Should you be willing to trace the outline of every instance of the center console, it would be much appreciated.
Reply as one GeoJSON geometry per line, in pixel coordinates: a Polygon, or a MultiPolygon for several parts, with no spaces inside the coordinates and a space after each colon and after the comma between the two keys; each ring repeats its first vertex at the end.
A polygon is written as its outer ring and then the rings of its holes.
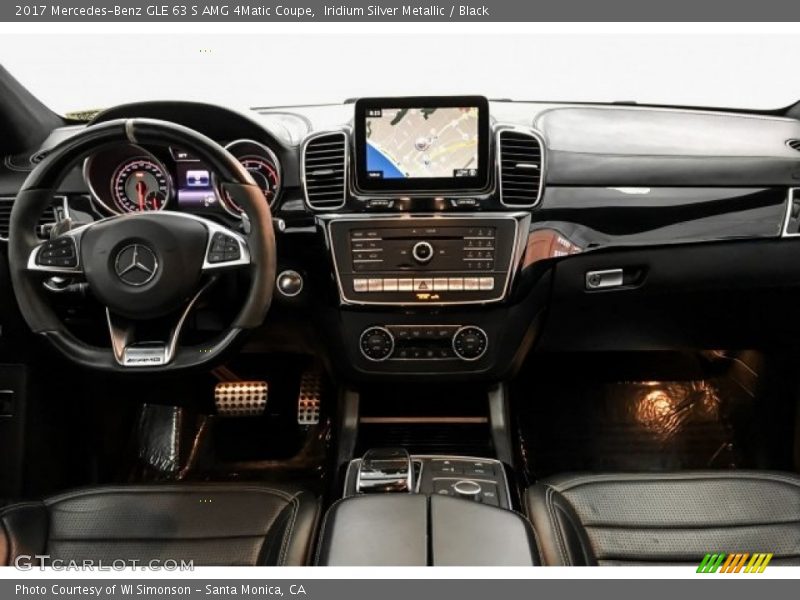
{"type": "Polygon", "coordinates": [[[510,492],[503,465],[499,461],[483,458],[435,456],[409,456],[399,449],[382,449],[368,451],[362,458],[353,460],[350,464],[345,478],[344,497],[351,497],[359,495],[401,490],[424,495],[437,495],[463,499],[490,506],[511,509],[510,492]],[[389,473],[383,470],[375,471],[374,464],[376,456],[384,455],[384,464],[393,466],[389,473]],[[408,464],[407,469],[397,469],[398,464],[408,464]]]}
{"type": "Polygon", "coordinates": [[[369,450],[362,458],[351,461],[346,477],[344,498],[334,504],[325,517],[321,532],[317,564],[333,566],[530,566],[538,564],[535,541],[529,522],[511,509],[508,484],[502,463],[494,460],[436,456],[410,456],[402,449],[382,449],[369,450]]]}
{"type": "Polygon", "coordinates": [[[509,299],[518,288],[528,246],[533,207],[541,200],[544,163],[544,142],[536,131],[511,125],[491,124],[487,98],[476,96],[437,97],[367,98],[355,102],[353,124],[340,130],[311,134],[302,147],[302,172],[307,206],[314,212],[331,258],[338,308],[330,324],[344,344],[332,352],[352,378],[415,373],[435,377],[470,374],[481,377],[511,365],[526,332],[520,328],[506,330],[511,319],[530,322],[531,308],[515,316],[509,299]]]}
{"type": "MultiPolygon", "coordinates": [[[[371,384],[393,382],[423,386],[454,380],[465,386],[474,380],[501,381],[523,353],[549,287],[545,284],[521,297],[533,208],[542,199],[545,141],[533,129],[490,122],[488,100],[478,96],[431,98],[369,98],[356,101],[352,126],[311,134],[303,143],[301,170],[307,207],[314,212],[331,260],[336,306],[329,301],[317,318],[330,333],[332,360],[348,379],[371,384]]],[[[350,440],[339,458],[347,467],[342,498],[327,511],[322,530],[317,563],[327,565],[530,565],[538,563],[530,524],[515,511],[504,464],[489,458],[422,454],[426,451],[481,453],[479,446],[438,445],[440,428],[454,427],[460,421],[442,413],[438,395],[448,394],[460,414],[469,398],[451,388],[422,389],[423,400],[431,399],[438,409],[400,416],[385,388],[375,396],[382,406],[370,425],[360,414],[356,392],[343,398],[349,416],[341,438],[350,440]],[[378,448],[351,462],[360,425],[365,425],[360,443],[398,443],[423,450],[411,456],[404,449],[378,448]],[[369,436],[366,432],[397,425],[395,434],[369,436]]],[[[502,402],[491,403],[489,417],[477,417],[478,429],[490,423],[493,449],[485,454],[510,460],[512,453],[502,434],[505,420],[502,402]]],[[[403,407],[420,399],[397,398],[403,407]]]]}
{"type": "Polygon", "coordinates": [[[458,364],[479,366],[493,343],[494,323],[487,323],[485,310],[478,320],[465,312],[456,312],[457,307],[480,307],[502,302],[507,296],[523,253],[530,216],[527,212],[460,217],[440,215],[422,216],[326,215],[322,217],[331,251],[341,306],[377,310],[374,314],[363,312],[359,316],[343,313],[342,318],[347,327],[347,338],[355,342],[356,364],[384,363],[388,368],[401,371],[448,368],[458,364]],[[417,318],[412,318],[407,310],[414,308],[417,318]],[[441,309],[451,309],[447,315],[441,309]]]}

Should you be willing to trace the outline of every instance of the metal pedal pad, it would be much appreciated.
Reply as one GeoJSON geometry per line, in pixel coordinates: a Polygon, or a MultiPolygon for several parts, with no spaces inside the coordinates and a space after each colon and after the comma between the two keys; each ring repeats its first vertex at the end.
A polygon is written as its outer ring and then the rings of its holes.
{"type": "Polygon", "coordinates": [[[260,416],[265,413],[268,395],[268,387],[266,381],[232,381],[217,383],[215,389],[215,404],[218,415],[225,417],[245,417],[260,416]]]}
{"type": "Polygon", "coordinates": [[[321,372],[314,370],[310,370],[303,373],[301,377],[298,399],[297,418],[297,423],[302,426],[307,426],[318,425],[320,418],[320,413],[322,386],[322,381],[321,372]]]}

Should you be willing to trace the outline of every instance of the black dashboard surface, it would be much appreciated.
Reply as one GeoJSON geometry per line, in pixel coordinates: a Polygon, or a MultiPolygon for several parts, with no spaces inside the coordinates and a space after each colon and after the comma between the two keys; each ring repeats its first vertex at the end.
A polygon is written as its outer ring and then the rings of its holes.
{"type": "MultiPolygon", "coordinates": [[[[791,185],[800,180],[800,153],[788,146],[786,141],[800,138],[800,122],[791,118],[710,111],[612,106],[598,106],[518,102],[491,102],[492,122],[534,128],[544,136],[548,153],[546,184],[554,186],[634,186],[757,187],[773,185],[791,185]]],[[[128,104],[98,113],[93,122],[123,117],[145,117],[176,121],[218,140],[252,138],[271,147],[284,164],[286,185],[300,186],[299,147],[307,134],[350,126],[354,120],[352,104],[238,110],[205,104],[171,101],[128,104]]],[[[31,165],[23,156],[5,158],[0,177],[0,194],[13,194],[31,165]]],[[[29,156],[45,151],[81,129],[82,124],[56,129],[40,148],[31,149],[29,156]]]]}
{"type": "Polygon", "coordinates": [[[750,186],[794,183],[800,178],[800,153],[788,146],[786,141],[800,137],[800,123],[793,119],[766,116],[660,109],[594,108],[558,108],[545,111],[535,119],[535,125],[546,135],[550,157],[547,182],[554,185],[588,185],[611,186],[641,185],[664,186],[750,186]]]}

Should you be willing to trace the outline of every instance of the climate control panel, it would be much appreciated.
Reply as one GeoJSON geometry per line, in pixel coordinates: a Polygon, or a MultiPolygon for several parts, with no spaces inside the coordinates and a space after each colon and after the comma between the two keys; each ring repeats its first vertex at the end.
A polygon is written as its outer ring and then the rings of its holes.
{"type": "Polygon", "coordinates": [[[448,360],[474,361],[479,359],[486,353],[489,342],[487,333],[479,327],[472,325],[378,325],[365,328],[359,339],[359,349],[362,355],[370,361],[379,362],[390,360],[408,360],[415,361],[448,360]]]}

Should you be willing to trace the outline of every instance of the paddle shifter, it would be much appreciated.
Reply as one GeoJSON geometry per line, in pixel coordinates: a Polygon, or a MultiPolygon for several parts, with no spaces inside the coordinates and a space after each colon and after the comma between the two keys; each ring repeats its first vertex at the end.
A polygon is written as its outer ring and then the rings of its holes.
{"type": "Polygon", "coordinates": [[[362,457],[358,472],[356,483],[356,493],[412,493],[414,489],[414,474],[412,461],[407,451],[401,448],[382,448],[368,450],[362,457]]]}

